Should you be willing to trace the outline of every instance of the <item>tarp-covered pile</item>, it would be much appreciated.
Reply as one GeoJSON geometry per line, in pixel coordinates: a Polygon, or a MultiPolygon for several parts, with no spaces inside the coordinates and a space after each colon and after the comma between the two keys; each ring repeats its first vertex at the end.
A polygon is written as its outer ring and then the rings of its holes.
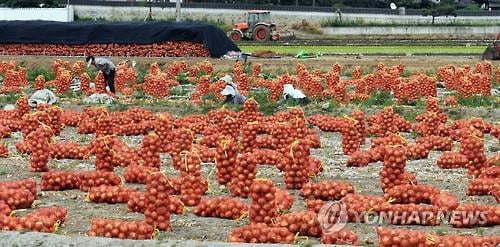
{"type": "Polygon", "coordinates": [[[78,22],[69,23],[42,21],[1,21],[0,26],[0,54],[7,55],[57,55],[78,56],[90,54],[94,55],[119,56],[149,56],[153,57],[174,56],[203,56],[220,57],[231,51],[240,51],[238,47],[228,39],[223,31],[211,25],[198,23],[154,22],[134,22],[100,23],[78,22]]]}

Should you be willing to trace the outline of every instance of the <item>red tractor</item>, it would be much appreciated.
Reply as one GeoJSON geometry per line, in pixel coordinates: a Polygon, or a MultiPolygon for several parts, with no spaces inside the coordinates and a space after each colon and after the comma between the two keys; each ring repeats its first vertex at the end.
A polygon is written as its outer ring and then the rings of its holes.
{"type": "Polygon", "coordinates": [[[271,22],[271,18],[270,11],[253,10],[248,12],[248,17],[247,22],[237,23],[234,26],[233,30],[229,34],[229,38],[234,42],[240,41],[243,39],[259,41],[274,40],[279,40],[280,36],[276,29],[276,23],[271,22]]]}

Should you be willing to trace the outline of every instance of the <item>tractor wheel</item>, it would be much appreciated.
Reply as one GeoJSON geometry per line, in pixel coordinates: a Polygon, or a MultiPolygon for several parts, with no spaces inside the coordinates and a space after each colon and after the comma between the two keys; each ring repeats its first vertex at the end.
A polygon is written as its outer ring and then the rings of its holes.
{"type": "Polygon", "coordinates": [[[230,36],[229,34],[230,39],[234,42],[238,42],[242,40],[242,36],[240,32],[236,31],[231,31],[230,36]]]}
{"type": "Polygon", "coordinates": [[[253,39],[256,41],[264,41],[269,39],[270,32],[268,27],[263,26],[258,26],[254,28],[253,33],[253,39]]]}

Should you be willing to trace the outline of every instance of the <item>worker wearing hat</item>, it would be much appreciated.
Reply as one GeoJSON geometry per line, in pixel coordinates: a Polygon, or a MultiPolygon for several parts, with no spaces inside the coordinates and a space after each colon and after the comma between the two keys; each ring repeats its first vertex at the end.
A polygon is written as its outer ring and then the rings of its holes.
{"type": "Polygon", "coordinates": [[[245,100],[246,102],[246,97],[240,94],[237,89],[237,85],[233,82],[232,78],[230,75],[226,75],[220,79],[226,83],[226,88],[225,86],[224,90],[220,93],[226,97],[224,103],[241,104],[239,105],[244,104],[245,100]]]}
{"type": "Polygon", "coordinates": [[[114,83],[116,67],[115,66],[111,61],[105,58],[96,58],[93,56],[87,56],[86,59],[87,64],[87,68],[93,65],[100,71],[102,72],[105,80],[106,85],[109,89],[110,92],[114,94],[115,92],[115,88],[114,83]]]}
{"type": "Polygon", "coordinates": [[[308,97],[301,91],[297,89],[294,88],[292,84],[285,84],[283,90],[283,96],[284,100],[289,101],[293,101],[296,103],[303,105],[310,103],[310,101],[308,97]]]}

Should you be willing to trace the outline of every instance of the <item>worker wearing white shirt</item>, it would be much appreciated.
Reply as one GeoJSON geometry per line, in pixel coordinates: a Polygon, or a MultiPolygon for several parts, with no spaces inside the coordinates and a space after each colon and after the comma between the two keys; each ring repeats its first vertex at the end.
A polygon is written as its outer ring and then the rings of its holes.
{"type": "Polygon", "coordinates": [[[297,89],[294,88],[292,84],[285,84],[283,90],[283,98],[288,101],[288,100],[292,100],[299,104],[304,105],[310,103],[310,101],[308,97],[301,91],[297,89]]]}

